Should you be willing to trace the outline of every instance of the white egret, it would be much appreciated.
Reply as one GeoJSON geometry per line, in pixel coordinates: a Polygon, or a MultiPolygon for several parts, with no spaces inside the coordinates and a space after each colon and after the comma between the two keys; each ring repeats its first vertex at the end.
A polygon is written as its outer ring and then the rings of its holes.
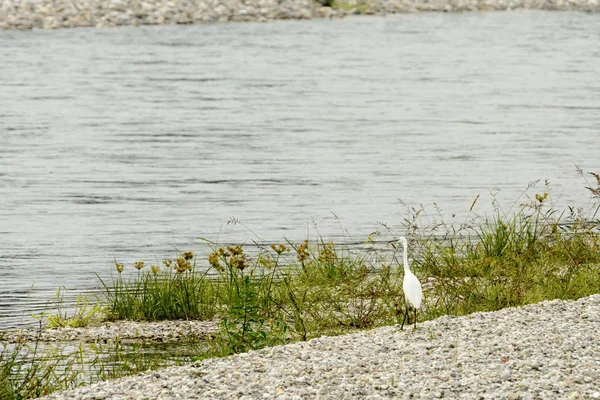
{"type": "Polygon", "coordinates": [[[406,305],[406,311],[405,311],[401,327],[403,329],[404,324],[408,317],[409,307],[412,306],[414,310],[414,315],[415,319],[414,326],[416,330],[416,313],[418,308],[420,308],[423,296],[421,284],[420,282],[410,269],[408,261],[408,249],[407,239],[404,237],[400,237],[399,240],[403,245],[404,249],[403,259],[404,263],[404,269],[403,290],[405,295],[406,305]]]}

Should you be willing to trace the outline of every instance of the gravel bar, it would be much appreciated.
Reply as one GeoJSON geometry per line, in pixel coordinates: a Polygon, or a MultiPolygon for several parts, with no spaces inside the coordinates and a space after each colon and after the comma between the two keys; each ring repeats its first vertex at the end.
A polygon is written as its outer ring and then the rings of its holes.
{"type": "Polygon", "coordinates": [[[217,321],[188,321],[179,320],[175,321],[147,322],[126,321],[108,322],[98,325],[79,328],[33,329],[26,329],[0,332],[0,338],[8,343],[25,342],[66,342],[70,341],[89,342],[112,342],[117,338],[121,341],[167,342],[174,342],[184,340],[200,340],[212,338],[219,330],[217,321]]]}
{"type": "Polygon", "coordinates": [[[386,327],[338,337],[323,337],[304,342],[270,348],[220,359],[211,359],[181,367],[175,367],[97,384],[47,396],[46,399],[337,399],[359,398],[370,399],[398,398],[403,399],[461,398],[470,399],[600,399],[600,294],[574,301],[556,300],[489,313],[477,313],[462,317],[444,317],[402,330],[397,327],[386,327]]]}
{"type": "Polygon", "coordinates": [[[0,0],[0,28],[26,30],[37,28],[50,29],[78,27],[140,26],[145,25],[184,24],[237,21],[257,21],[261,22],[279,19],[301,19],[342,17],[354,14],[376,14],[383,15],[393,13],[429,11],[440,12],[452,12],[523,9],[600,11],[600,0],[322,0],[318,1],[310,0],[0,0]]]}

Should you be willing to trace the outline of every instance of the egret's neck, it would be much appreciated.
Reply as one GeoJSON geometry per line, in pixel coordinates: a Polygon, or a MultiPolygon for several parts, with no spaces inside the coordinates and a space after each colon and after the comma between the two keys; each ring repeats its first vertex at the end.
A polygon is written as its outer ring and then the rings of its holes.
{"type": "Polygon", "coordinates": [[[410,272],[410,270],[408,262],[408,257],[407,244],[408,243],[404,242],[404,247],[403,258],[405,274],[406,272],[410,272]]]}

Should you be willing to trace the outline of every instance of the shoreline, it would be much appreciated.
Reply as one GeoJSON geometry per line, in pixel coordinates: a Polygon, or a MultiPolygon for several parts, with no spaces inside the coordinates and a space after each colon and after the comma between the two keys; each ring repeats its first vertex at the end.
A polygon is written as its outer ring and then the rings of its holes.
{"type": "Polygon", "coordinates": [[[103,0],[84,0],[75,2],[70,0],[0,0],[0,29],[9,30],[53,29],[66,28],[191,24],[251,21],[262,22],[285,19],[341,18],[350,15],[364,14],[369,15],[375,14],[380,15],[417,12],[446,12],[491,11],[526,9],[533,10],[574,11],[600,12],[600,0],[348,0],[340,1],[324,0],[320,3],[312,0],[103,0]]]}
{"type": "Polygon", "coordinates": [[[513,399],[528,398],[600,398],[600,386],[596,378],[600,372],[600,336],[594,333],[600,319],[600,293],[577,300],[554,300],[492,312],[479,312],[459,317],[445,316],[421,323],[416,330],[386,327],[333,337],[324,336],[307,341],[278,346],[222,358],[213,358],[183,366],[157,370],[50,394],[45,399],[161,398],[165,399],[188,398],[262,398],[266,399],[287,398],[503,398],[513,399]]]}

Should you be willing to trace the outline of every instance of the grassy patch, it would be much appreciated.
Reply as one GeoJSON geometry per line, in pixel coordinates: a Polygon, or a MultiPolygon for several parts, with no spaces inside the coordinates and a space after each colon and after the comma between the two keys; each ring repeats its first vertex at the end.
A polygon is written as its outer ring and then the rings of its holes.
{"type": "Polygon", "coordinates": [[[154,321],[183,319],[187,320],[194,319],[204,320],[213,318],[216,314],[217,294],[219,284],[207,278],[208,271],[200,271],[195,268],[195,258],[191,252],[182,253],[174,260],[164,260],[162,266],[154,265],[147,266],[141,261],[135,263],[134,267],[139,272],[134,277],[125,278],[122,274],[125,265],[119,263],[115,263],[118,276],[108,284],[98,276],[103,286],[106,302],[106,311],[108,320],[121,320],[125,319],[154,321]]]}
{"type": "Polygon", "coordinates": [[[202,272],[197,271],[192,253],[186,253],[173,262],[166,259],[162,268],[143,271],[128,279],[122,278],[123,265],[116,263],[118,275],[111,286],[104,283],[106,302],[104,309],[109,319],[155,320],[168,319],[211,319],[217,316],[221,330],[211,351],[199,358],[209,355],[225,355],[297,340],[304,340],[324,334],[337,334],[357,329],[369,328],[395,322],[402,305],[401,281],[398,269],[385,262],[377,252],[357,253],[345,246],[336,247],[333,243],[320,240],[310,247],[308,241],[298,244],[284,243],[255,248],[251,256],[241,245],[221,247],[213,243],[213,251],[208,258],[209,267],[202,272]]]}

